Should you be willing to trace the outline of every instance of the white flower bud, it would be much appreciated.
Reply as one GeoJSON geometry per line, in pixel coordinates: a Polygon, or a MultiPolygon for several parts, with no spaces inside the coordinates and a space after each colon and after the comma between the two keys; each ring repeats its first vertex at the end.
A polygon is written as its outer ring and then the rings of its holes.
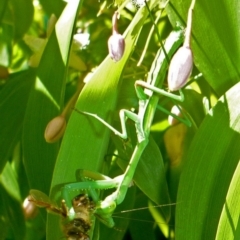
{"type": "Polygon", "coordinates": [[[124,53],[125,47],[125,42],[124,37],[120,34],[118,33],[117,26],[117,22],[118,12],[115,12],[112,19],[112,26],[113,24],[112,34],[108,41],[108,48],[110,56],[115,62],[119,61],[122,57],[124,53]]]}
{"type": "Polygon", "coordinates": [[[168,74],[168,87],[170,91],[175,91],[180,89],[186,84],[189,77],[191,73],[193,65],[193,56],[192,52],[190,48],[185,46],[181,46],[174,55],[170,63],[168,74]]]}
{"type": "MultiPolygon", "coordinates": [[[[179,108],[180,107],[178,107],[175,105],[174,105],[171,110],[171,113],[179,117],[182,117],[182,114],[179,108]]],[[[169,125],[173,126],[174,125],[180,122],[175,118],[173,116],[169,115],[168,117],[168,121],[169,125]]]]}
{"type": "Polygon", "coordinates": [[[36,217],[36,216],[38,213],[38,209],[36,205],[32,202],[27,199],[29,198],[25,198],[24,202],[23,203],[23,210],[25,218],[26,219],[30,219],[36,217]]]}
{"type": "Polygon", "coordinates": [[[124,53],[125,45],[125,41],[122,35],[118,33],[113,33],[111,37],[109,38],[108,43],[108,47],[110,56],[115,62],[119,61],[122,57],[124,53]]]}

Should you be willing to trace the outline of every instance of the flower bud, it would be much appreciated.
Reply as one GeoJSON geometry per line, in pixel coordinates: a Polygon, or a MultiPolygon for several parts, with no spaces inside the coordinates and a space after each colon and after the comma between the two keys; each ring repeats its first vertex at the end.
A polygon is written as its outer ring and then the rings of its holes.
{"type": "Polygon", "coordinates": [[[170,91],[175,91],[180,89],[186,84],[189,77],[191,73],[193,65],[193,56],[192,52],[190,48],[185,46],[181,46],[174,55],[170,63],[168,74],[168,87],[170,91]]]}
{"type": "MultiPolygon", "coordinates": [[[[171,113],[179,117],[183,116],[182,115],[181,111],[180,111],[179,107],[178,107],[175,105],[174,105],[171,110],[171,113]]],[[[175,118],[173,116],[169,115],[168,117],[168,121],[169,125],[173,126],[174,125],[180,122],[175,118]]]]}
{"type": "Polygon", "coordinates": [[[28,196],[27,199],[26,197],[23,203],[23,210],[25,218],[26,219],[30,219],[36,217],[36,216],[38,213],[38,209],[36,205],[32,202],[28,200],[28,196]]]}
{"type": "Polygon", "coordinates": [[[65,130],[66,125],[66,121],[64,117],[60,115],[52,119],[48,124],[45,130],[44,137],[46,141],[46,142],[50,143],[54,143],[55,142],[61,138],[65,130]]]}
{"type": "Polygon", "coordinates": [[[113,33],[111,37],[109,38],[108,43],[108,47],[110,56],[115,62],[119,61],[122,57],[124,53],[125,45],[125,41],[122,35],[117,33],[113,33]]]}
{"type": "Polygon", "coordinates": [[[115,62],[119,61],[122,57],[124,53],[125,47],[125,42],[124,37],[120,34],[118,33],[117,26],[117,22],[118,12],[115,12],[112,19],[112,26],[113,24],[112,34],[108,41],[108,48],[110,56],[115,62]]]}

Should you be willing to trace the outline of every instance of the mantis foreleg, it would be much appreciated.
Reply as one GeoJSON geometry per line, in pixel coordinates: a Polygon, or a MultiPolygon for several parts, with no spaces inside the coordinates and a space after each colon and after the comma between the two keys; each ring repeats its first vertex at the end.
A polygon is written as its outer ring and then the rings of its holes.
{"type": "MultiPolygon", "coordinates": [[[[150,90],[154,93],[156,94],[165,96],[169,98],[178,106],[175,102],[175,101],[182,102],[184,101],[184,95],[181,89],[179,91],[180,95],[177,95],[158,88],[146,82],[139,80],[135,82],[135,86],[138,97],[146,95],[142,88],[150,90]]],[[[159,104],[157,105],[157,109],[168,115],[170,115],[175,118],[179,121],[185,124],[189,127],[193,124],[191,122],[189,119],[189,118],[186,113],[184,113],[180,107],[178,107],[180,111],[184,118],[178,116],[172,113],[163,107],[159,104]]]]}
{"type": "Polygon", "coordinates": [[[92,113],[81,111],[77,110],[79,109],[74,109],[78,112],[95,118],[103,124],[112,131],[118,136],[122,138],[123,139],[127,139],[128,135],[127,137],[126,122],[126,121],[128,118],[134,121],[136,123],[134,124],[140,125],[140,121],[141,121],[138,116],[138,115],[128,110],[122,109],[119,113],[120,121],[122,129],[122,132],[120,132],[109,124],[104,120],[97,115],[92,113]]]}

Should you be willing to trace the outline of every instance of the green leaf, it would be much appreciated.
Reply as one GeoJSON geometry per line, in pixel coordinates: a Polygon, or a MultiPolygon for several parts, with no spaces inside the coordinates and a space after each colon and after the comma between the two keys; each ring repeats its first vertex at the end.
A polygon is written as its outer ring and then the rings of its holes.
{"type": "MultiPolygon", "coordinates": [[[[134,208],[131,212],[132,212],[130,217],[131,223],[130,221],[129,227],[130,233],[133,240],[144,240],[148,239],[151,240],[155,240],[156,238],[155,234],[154,233],[154,228],[155,222],[149,211],[150,210],[145,207],[148,206],[148,198],[144,195],[140,193],[138,193],[135,203],[134,208]],[[141,229],[145,229],[142,232],[141,229]]],[[[122,213],[122,217],[126,216],[122,213]]]]}
{"type": "Polygon", "coordinates": [[[239,162],[240,154],[240,118],[239,120],[240,112],[239,104],[240,90],[240,84],[237,84],[231,89],[220,99],[215,107],[210,111],[197,132],[194,138],[187,155],[183,169],[179,185],[176,213],[176,239],[214,239],[216,235],[218,224],[223,207],[224,206],[231,181],[239,162]]]}
{"type": "Polygon", "coordinates": [[[13,34],[14,36],[13,30],[13,26],[8,23],[2,23],[0,27],[0,35],[1,39],[0,46],[0,65],[7,67],[9,66],[11,62],[12,48],[13,34]]]}
{"type": "Polygon", "coordinates": [[[229,187],[225,203],[222,210],[221,217],[219,222],[217,234],[216,239],[239,239],[240,237],[240,227],[239,223],[240,211],[240,204],[239,199],[240,191],[239,193],[240,187],[240,165],[238,162],[238,165],[236,169],[230,184],[229,187]]]}
{"type": "Polygon", "coordinates": [[[13,16],[13,20],[15,29],[15,37],[16,39],[20,39],[29,28],[32,22],[33,16],[33,2],[30,0],[10,0],[11,4],[13,16]]]}
{"type": "Polygon", "coordinates": [[[40,0],[40,2],[46,12],[50,17],[51,14],[55,14],[58,18],[61,14],[62,10],[63,10],[65,5],[64,1],[60,0],[40,0]]]}
{"type": "MultiPolygon", "coordinates": [[[[19,189],[17,182],[17,180],[13,170],[10,164],[8,163],[7,163],[0,177],[0,192],[2,200],[1,205],[3,205],[5,209],[5,216],[8,222],[9,226],[9,232],[7,232],[12,234],[14,239],[18,240],[22,240],[24,239],[25,231],[25,223],[22,208],[22,206],[19,189]]],[[[1,229],[1,233],[5,231],[5,229],[1,229]]],[[[4,225],[2,226],[0,227],[4,227],[4,225]]]]}
{"type": "Polygon", "coordinates": [[[4,15],[7,5],[8,0],[2,0],[0,4],[0,24],[2,21],[2,19],[4,15]]]}
{"type": "Polygon", "coordinates": [[[46,46],[39,66],[37,70],[37,74],[34,87],[32,89],[28,103],[24,124],[23,141],[23,148],[25,165],[31,188],[38,189],[46,193],[49,192],[53,169],[59,148],[59,143],[51,144],[46,143],[44,136],[44,132],[47,125],[50,120],[59,115],[62,107],[65,87],[66,75],[68,67],[68,59],[72,38],[74,24],[78,10],[78,6],[75,1],[69,3],[68,7],[64,11],[57,23],[54,30],[49,39],[46,46]],[[41,176],[44,172],[44,178],[41,176]]]}
{"type": "Polygon", "coordinates": [[[205,111],[203,103],[203,96],[192,89],[189,89],[187,88],[183,90],[185,99],[183,103],[181,103],[181,105],[183,108],[183,109],[187,110],[188,114],[190,115],[196,126],[197,127],[199,127],[201,123],[205,116],[205,111]],[[197,112],[196,110],[197,108],[197,112]]]}
{"type": "MultiPolygon", "coordinates": [[[[197,67],[211,86],[219,96],[239,81],[240,73],[239,64],[240,66],[240,50],[238,40],[240,37],[239,27],[240,23],[240,16],[238,10],[240,7],[240,2],[236,1],[218,0],[220,1],[197,0],[195,6],[193,13],[193,24],[192,28],[193,36],[191,40],[194,57],[194,62],[197,67]]],[[[184,1],[172,0],[167,7],[169,17],[173,26],[180,21],[185,26],[187,16],[187,12],[191,2],[191,0],[184,1]]]]}
{"type": "Polygon", "coordinates": [[[1,172],[6,162],[11,155],[16,143],[20,140],[23,123],[25,113],[30,91],[33,85],[35,76],[35,70],[27,70],[13,74],[11,74],[0,94],[0,111],[2,116],[5,116],[0,119],[0,153],[1,151],[0,160],[0,172],[1,172]]]}

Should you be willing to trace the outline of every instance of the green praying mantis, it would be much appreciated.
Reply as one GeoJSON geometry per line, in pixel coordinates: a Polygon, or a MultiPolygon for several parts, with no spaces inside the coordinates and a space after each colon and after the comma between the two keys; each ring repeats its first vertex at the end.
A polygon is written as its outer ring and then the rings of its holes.
{"type": "MultiPolygon", "coordinates": [[[[139,161],[149,141],[150,128],[156,111],[158,109],[165,113],[170,115],[189,126],[191,125],[191,121],[188,119],[187,114],[182,111],[184,118],[182,118],[173,114],[158,104],[159,96],[162,95],[171,99],[175,102],[184,102],[184,96],[181,90],[182,84],[181,84],[173,90],[179,90],[180,96],[161,89],[169,66],[168,58],[171,59],[175,52],[183,44],[184,36],[184,31],[180,28],[171,32],[164,44],[164,48],[159,49],[153,62],[146,81],[139,80],[135,82],[136,93],[139,100],[139,104],[138,113],[125,109],[120,110],[119,114],[122,131],[120,132],[94,113],[85,112],[75,109],[78,112],[85,115],[94,118],[99,121],[112,131],[116,135],[123,139],[128,139],[126,124],[127,119],[132,120],[135,124],[137,139],[137,143],[125,172],[121,175],[114,178],[110,178],[101,174],[85,170],[78,170],[76,173],[76,182],[70,183],[64,185],[61,192],[63,201],[60,208],[54,206],[46,195],[36,190],[31,190],[29,200],[33,202],[39,207],[43,207],[50,211],[61,215],[63,219],[63,230],[67,239],[85,240],[90,239],[90,232],[93,228],[92,219],[95,216],[102,222],[109,227],[114,227],[114,222],[112,216],[117,205],[121,204],[125,198],[128,189],[132,182],[135,171],[139,161]],[[104,190],[106,189],[116,189],[102,201],[99,197],[99,190],[104,190]]],[[[183,46],[189,48],[190,35],[192,12],[195,1],[193,0],[189,10],[188,22],[185,41],[183,46]]]]}

